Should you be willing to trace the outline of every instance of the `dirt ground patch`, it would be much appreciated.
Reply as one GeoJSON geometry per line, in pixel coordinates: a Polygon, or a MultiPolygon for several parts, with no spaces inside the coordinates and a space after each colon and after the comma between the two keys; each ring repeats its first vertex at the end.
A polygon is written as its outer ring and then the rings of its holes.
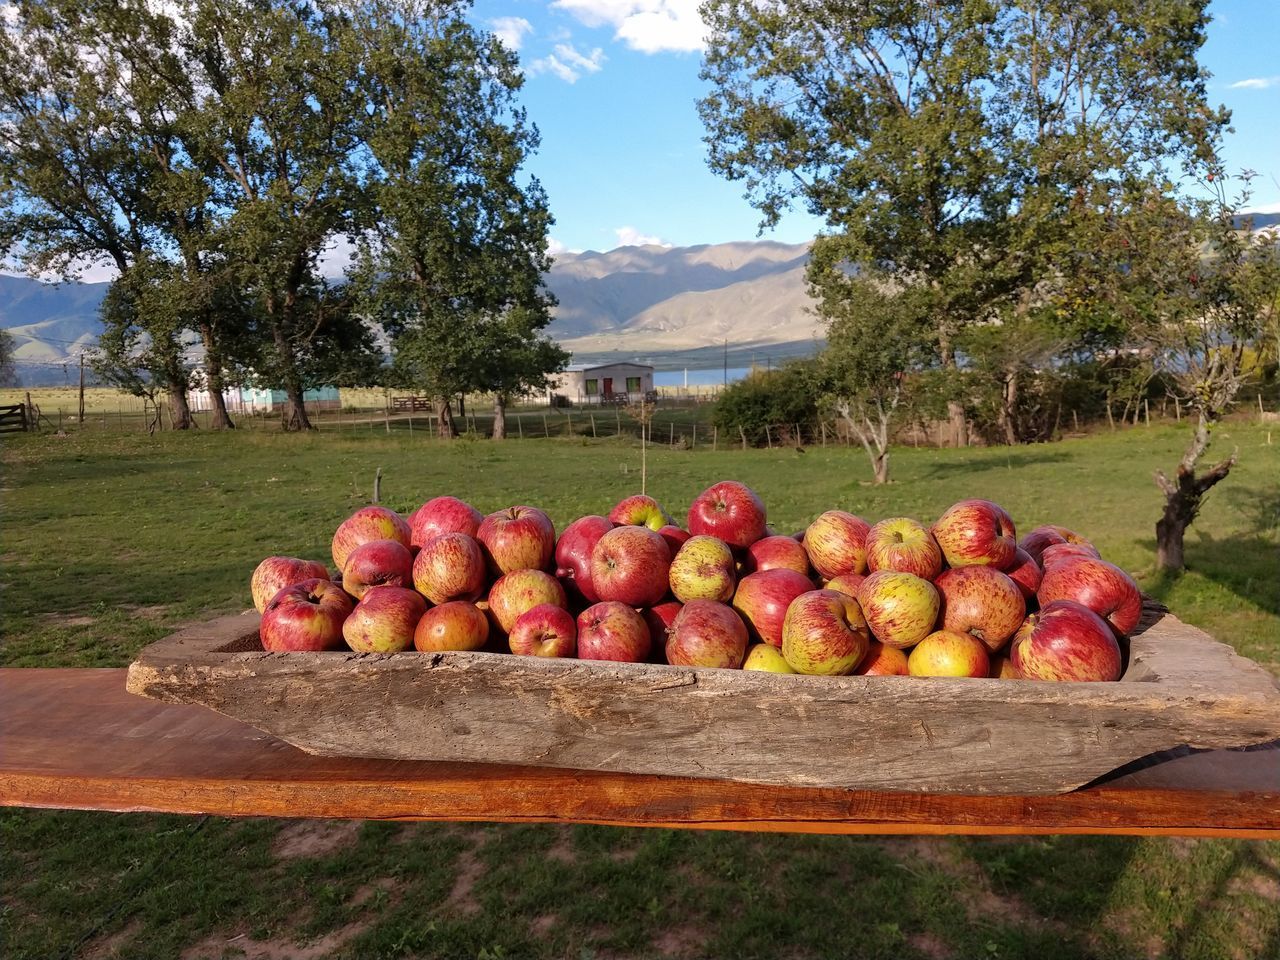
{"type": "Polygon", "coordinates": [[[701,927],[693,924],[683,924],[669,928],[658,935],[653,941],[653,947],[661,957],[692,957],[702,955],[709,937],[708,932],[701,927]]]}
{"type": "Polygon", "coordinates": [[[369,926],[369,921],[362,921],[339,928],[308,944],[300,945],[284,940],[256,940],[243,934],[227,938],[222,935],[211,936],[183,951],[180,960],[324,960],[369,926]]]}
{"type": "Polygon", "coordinates": [[[477,834],[475,845],[462,851],[457,858],[454,884],[445,903],[445,909],[467,916],[474,915],[480,911],[480,906],[472,895],[476,882],[484,875],[485,867],[478,853],[485,842],[485,834],[477,834]]]}
{"type": "Polygon", "coordinates": [[[301,859],[325,856],[354,843],[361,825],[361,821],[299,820],[288,824],[278,834],[273,846],[273,854],[279,860],[301,859]]]}
{"type": "Polygon", "coordinates": [[[142,927],[142,921],[135,919],[121,929],[90,940],[82,949],[78,956],[83,960],[111,960],[115,958],[128,956],[120,950],[133,941],[142,927]]]}

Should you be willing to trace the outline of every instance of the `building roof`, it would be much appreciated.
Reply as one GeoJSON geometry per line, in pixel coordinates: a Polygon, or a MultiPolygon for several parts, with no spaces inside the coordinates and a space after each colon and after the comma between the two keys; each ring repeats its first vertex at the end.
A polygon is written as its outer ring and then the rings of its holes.
{"type": "Polygon", "coordinates": [[[651,365],[645,364],[633,361],[618,361],[612,362],[593,364],[570,364],[565,368],[565,372],[587,372],[600,369],[615,367],[629,366],[651,371],[655,368],[651,365]]]}

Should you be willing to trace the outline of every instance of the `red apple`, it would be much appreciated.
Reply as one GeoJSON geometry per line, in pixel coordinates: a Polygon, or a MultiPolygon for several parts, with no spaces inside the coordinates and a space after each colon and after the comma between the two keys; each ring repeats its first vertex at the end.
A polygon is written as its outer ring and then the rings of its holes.
{"type": "Polygon", "coordinates": [[[1034,601],[1042,576],[1041,568],[1035,559],[1026,551],[1022,547],[1018,547],[1013,562],[1004,571],[1018,586],[1023,595],[1025,602],[1030,606],[1034,601]]]}
{"type": "Polygon", "coordinates": [[[1059,560],[1047,565],[1037,595],[1042,608],[1056,600],[1071,600],[1084,605],[1107,621],[1120,635],[1129,636],[1137,626],[1142,615],[1142,596],[1134,580],[1122,569],[1104,560],[1085,556],[1059,560]]]}
{"type": "Polygon", "coordinates": [[[691,534],[716,536],[734,549],[743,550],[766,535],[766,510],[760,498],[748,487],[735,481],[722,481],[706,489],[695,498],[690,508],[686,525],[691,534]]]}
{"type": "Polygon", "coordinates": [[[862,582],[866,579],[867,574],[846,573],[826,581],[824,588],[838,591],[855,598],[862,582]]]}
{"type": "Polygon", "coordinates": [[[1018,585],[1004,573],[989,566],[970,566],[949,569],[936,578],[935,584],[941,597],[941,630],[969,634],[982,642],[989,652],[1001,651],[1026,617],[1026,602],[1018,585]]]}
{"type": "Polygon", "coordinates": [[[860,609],[874,637],[887,646],[903,649],[913,646],[934,630],[938,618],[940,602],[939,592],[932,583],[913,574],[891,570],[880,570],[867,576],[858,589],[857,598],[860,609]]]}
{"type": "Polygon", "coordinates": [[[666,638],[669,629],[682,608],[683,604],[677,601],[667,601],[639,611],[649,629],[653,648],[660,651],[665,649],[666,638]]]}
{"type": "Polygon", "coordinates": [[[669,580],[671,591],[678,600],[686,604],[695,599],[728,602],[733,595],[736,583],[736,562],[729,546],[717,538],[703,535],[693,536],[682,545],[670,563],[669,580]]]}
{"type": "Polygon", "coordinates": [[[822,514],[813,521],[805,531],[803,541],[810,563],[822,578],[831,579],[847,573],[867,573],[865,541],[871,527],[865,520],[842,510],[831,510],[822,514]]]}
{"type": "Polygon", "coordinates": [[[326,579],[317,578],[283,587],[266,605],[260,622],[260,637],[264,650],[275,652],[332,650],[341,648],[343,639],[342,625],[353,609],[353,600],[341,587],[326,579]]]}
{"type": "Polygon", "coordinates": [[[540,570],[518,570],[500,577],[491,587],[488,597],[489,614],[495,625],[503,633],[509,634],[519,616],[534,607],[543,604],[551,604],[567,609],[567,599],[564,589],[557,579],[540,570]]]}
{"type": "Polygon", "coordinates": [[[375,540],[389,539],[398,541],[407,548],[411,545],[411,533],[408,523],[396,512],[381,506],[369,506],[356,511],[337,528],[332,541],[332,560],[339,571],[345,570],[346,561],[352,551],[361,544],[375,540]]]}
{"type": "Polygon", "coordinates": [[[474,601],[483,595],[487,582],[487,565],[478,542],[464,533],[452,532],[436,536],[423,545],[413,563],[412,578],[414,587],[435,605],[454,600],[474,601]]]}
{"type": "Polygon", "coordinates": [[[644,526],[657,532],[672,522],[671,518],[655,499],[646,495],[641,494],[628,497],[616,504],[609,514],[608,519],[616,525],[631,525],[644,526]]]}
{"type": "Polygon", "coordinates": [[[814,589],[812,582],[807,577],[788,569],[775,569],[746,575],[739,583],[732,599],[732,605],[746,622],[751,638],[780,648],[783,640],[783,625],[789,606],[797,597],[814,589]]]}
{"type": "Polygon", "coordinates": [[[274,556],[263,559],[255,569],[251,577],[251,594],[255,608],[259,613],[263,612],[267,603],[284,587],[312,579],[329,579],[329,574],[323,563],[282,556],[274,556]]]}
{"type": "Polygon", "coordinates": [[[810,575],[811,569],[807,553],[801,543],[791,537],[772,535],[757,541],[748,547],[744,565],[747,572],[760,572],[772,569],[791,569],[806,577],[810,575]]]}
{"type": "Polygon", "coordinates": [[[876,640],[872,640],[866,653],[853,672],[857,675],[882,676],[908,676],[908,654],[900,649],[886,645],[876,640]]]}
{"type": "Polygon", "coordinates": [[[357,600],[361,599],[367,590],[374,586],[389,586],[402,587],[411,586],[413,582],[413,558],[408,548],[396,540],[374,540],[359,545],[349,554],[343,571],[342,584],[344,590],[357,600]]]}
{"type": "Polygon", "coordinates": [[[407,649],[413,645],[415,630],[427,607],[425,599],[415,590],[398,586],[376,586],[369,588],[343,624],[342,632],[347,644],[353,651],[363,653],[396,653],[407,649]]]}
{"type": "Polygon", "coordinates": [[[942,570],[943,562],[942,552],[933,536],[926,527],[913,519],[900,517],[882,520],[873,525],[867,533],[865,544],[869,571],[888,570],[909,573],[926,580],[932,580],[942,570]]]}
{"type": "Polygon", "coordinates": [[[968,499],[957,502],[947,509],[933,526],[932,533],[949,565],[956,568],[971,565],[989,565],[1000,570],[1013,562],[1016,545],[1016,531],[1013,521],[1001,507],[991,501],[980,499],[968,499]]]}
{"type": "Polygon", "coordinates": [[[472,538],[476,537],[483,515],[472,506],[452,496],[440,496],[426,502],[413,513],[409,519],[412,546],[422,547],[434,537],[449,533],[460,533],[472,538]]]}
{"type": "Polygon", "coordinates": [[[574,656],[577,642],[576,624],[573,615],[563,608],[552,604],[541,604],[522,613],[516,620],[509,634],[509,645],[512,653],[520,655],[561,658],[574,656]]]}
{"type": "Polygon", "coordinates": [[[615,601],[606,601],[593,605],[581,613],[577,620],[579,659],[644,663],[650,652],[650,634],[643,618],[631,606],[615,601]]]}
{"type": "Polygon", "coordinates": [[[1078,557],[1089,557],[1101,560],[1100,553],[1093,545],[1085,543],[1061,543],[1046,546],[1041,553],[1040,564],[1042,569],[1046,569],[1052,564],[1065,560],[1078,557]]]}
{"type": "Polygon", "coordinates": [[[1019,540],[1018,545],[1024,550],[1038,563],[1042,562],[1041,557],[1043,550],[1050,545],[1066,543],[1089,543],[1086,539],[1064,527],[1050,524],[1037,527],[1019,540]]]}
{"type": "Polygon", "coordinates": [[[611,520],[597,515],[588,515],[575,520],[565,528],[557,543],[555,552],[556,574],[568,591],[590,604],[600,600],[592,583],[590,564],[592,550],[602,535],[615,527],[611,520]]]}
{"type": "Polygon", "coordinates": [[[866,654],[872,639],[856,600],[838,591],[826,590],[812,590],[797,597],[788,609],[784,623],[781,651],[788,664],[798,673],[812,675],[842,675],[851,673],[866,654]]]}
{"type": "Polygon", "coordinates": [[[681,546],[690,539],[692,535],[687,531],[673,525],[665,525],[658,532],[667,543],[669,549],[673,558],[681,546]]]}
{"type": "Polygon", "coordinates": [[[748,642],[747,630],[741,619],[733,609],[720,602],[704,599],[695,599],[686,603],[674,621],[668,634],[665,647],[667,662],[673,665],[709,667],[736,669],[741,667],[746,654],[748,642]]]}
{"type": "Polygon", "coordinates": [[[595,590],[602,600],[623,602],[633,607],[653,606],[667,595],[671,557],[665,540],[655,531],[642,526],[619,526],[600,537],[592,551],[591,562],[591,579],[595,590]]]}
{"type": "Polygon", "coordinates": [[[1110,626],[1088,607],[1070,600],[1056,600],[1044,604],[1040,612],[1029,616],[1015,637],[1011,651],[1012,664],[1022,678],[1033,680],[1085,681],[1117,681],[1123,668],[1121,651],[1110,626]]]}
{"type": "Polygon", "coordinates": [[[937,631],[922,639],[911,652],[908,658],[908,668],[910,676],[931,677],[958,677],[987,678],[990,670],[990,657],[986,646],[973,635],[943,629],[937,631]]]}
{"type": "Polygon", "coordinates": [[[786,674],[791,674],[795,673],[781,653],[779,649],[764,643],[755,643],[749,648],[742,666],[742,670],[786,674]]]}
{"type": "Polygon", "coordinates": [[[474,604],[466,601],[457,600],[447,602],[426,611],[419,621],[414,633],[414,648],[422,652],[461,651],[479,651],[486,643],[489,633],[489,620],[485,613],[474,604]]]}
{"type": "Polygon", "coordinates": [[[545,570],[549,565],[554,551],[556,540],[555,530],[547,514],[537,508],[526,506],[514,506],[507,509],[490,514],[483,519],[477,532],[476,538],[483,550],[491,572],[496,576],[524,569],[545,570]]]}

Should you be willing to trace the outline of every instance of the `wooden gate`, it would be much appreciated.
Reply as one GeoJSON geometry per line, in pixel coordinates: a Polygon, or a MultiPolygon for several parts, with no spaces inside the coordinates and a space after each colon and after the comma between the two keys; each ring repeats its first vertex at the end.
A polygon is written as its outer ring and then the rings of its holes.
{"type": "Polygon", "coordinates": [[[24,404],[20,404],[0,406],[0,433],[17,432],[25,432],[28,428],[27,414],[24,404]]]}

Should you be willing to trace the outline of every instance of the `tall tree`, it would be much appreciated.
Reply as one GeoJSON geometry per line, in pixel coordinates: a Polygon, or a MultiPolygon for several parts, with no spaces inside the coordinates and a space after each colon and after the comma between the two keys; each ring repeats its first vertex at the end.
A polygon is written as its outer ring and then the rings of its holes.
{"type": "Polygon", "coordinates": [[[536,178],[521,179],[521,166],[538,145],[538,134],[515,99],[523,82],[514,54],[464,19],[470,4],[459,0],[361,0],[348,6],[347,57],[361,64],[363,186],[368,201],[362,226],[362,276],[366,307],[395,335],[398,371],[439,399],[438,432],[454,436],[450,398],[469,392],[494,393],[500,425],[507,400],[544,383],[546,375],[562,367],[567,357],[538,335],[549,322],[553,299],[541,281],[550,264],[546,234],[552,222],[544,192],[536,178]]]}
{"type": "MultiPolygon", "coordinates": [[[[1105,215],[1113,194],[1131,181],[1162,180],[1166,168],[1210,158],[1226,114],[1209,109],[1195,52],[1203,41],[1207,0],[1072,2],[1065,0],[917,0],[894,4],[821,0],[784,4],[760,0],[707,0],[701,9],[710,29],[704,75],[713,88],[700,105],[713,170],[743,183],[768,227],[796,201],[826,220],[828,231],[815,242],[815,261],[860,264],[900,285],[920,287],[940,364],[955,368],[957,335],[968,326],[996,321],[1002,310],[1031,311],[1071,270],[1080,231],[1105,215]]],[[[955,443],[964,441],[963,410],[958,395],[949,403],[955,443]]]]}

